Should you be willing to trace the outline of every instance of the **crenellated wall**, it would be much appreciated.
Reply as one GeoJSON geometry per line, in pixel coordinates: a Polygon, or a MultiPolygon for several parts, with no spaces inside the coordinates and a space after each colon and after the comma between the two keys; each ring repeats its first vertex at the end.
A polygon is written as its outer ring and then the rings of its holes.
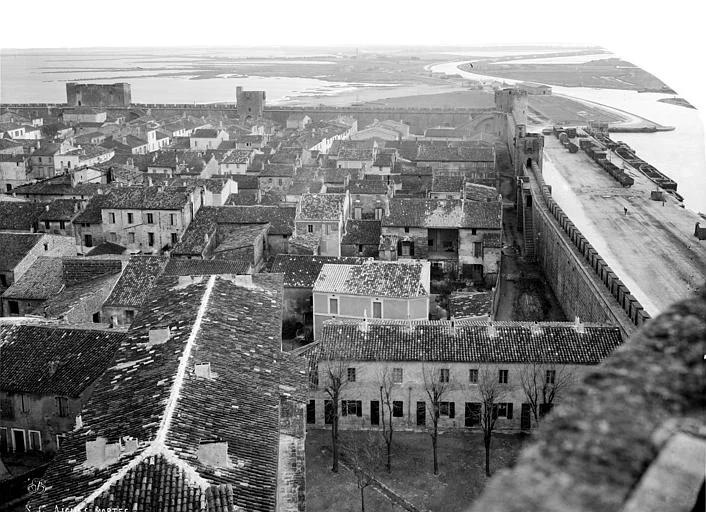
{"type": "Polygon", "coordinates": [[[650,317],[639,302],[555,201],[551,194],[551,188],[547,186],[536,163],[532,162],[531,168],[525,167],[533,200],[530,207],[524,206],[525,215],[532,215],[536,257],[568,318],[578,316],[585,321],[616,324],[620,327],[624,337],[628,337],[650,317]]]}

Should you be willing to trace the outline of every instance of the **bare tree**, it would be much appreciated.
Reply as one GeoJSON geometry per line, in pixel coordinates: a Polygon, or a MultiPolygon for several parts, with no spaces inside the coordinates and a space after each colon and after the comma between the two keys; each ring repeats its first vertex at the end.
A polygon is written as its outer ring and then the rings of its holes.
{"type": "Polygon", "coordinates": [[[512,389],[509,384],[501,382],[499,371],[501,370],[492,366],[483,368],[479,373],[478,380],[478,391],[480,396],[481,402],[480,422],[483,433],[485,452],[485,465],[486,475],[490,477],[490,455],[492,436],[498,418],[500,405],[509,396],[512,389]]]}
{"type": "Polygon", "coordinates": [[[325,365],[326,380],[324,389],[331,400],[331,410],[329,411],[331,423],[332,446],[333,460],[332,471],[337,473],[339,468],[339,420],[340,416],[339,407],[343,390],[347,383],[348,362],[340,359],[335,360],[326,360],[325,365]]]}
{"type": "Polygon", "coordinates": [[[552,409],[555,401],[566,393],[573,385],[575,379],[574,374],[567,369],[565,365],[546,364],[539,362],[525,363],[520,372],[520,386],[526,398],[535,421],[538,425],[542,417],[552,409]]]}
{"type": "Polygon", "coordinates": [[[394,430],[393,425],[393,403],[392,394],[394,383],[392,372],[389,367],[384,367],[378,376],[380,387],[380,400],[382,407],[381,422],[382,420],[382,435],[386,445],[386,471],[391,474],[391,450],[394,430]]]}
{"type": "Polygon", "coordinates": [[[423,365],[422,370],[424,387],[427,397],[427,408],[432,420],[431,428],[428,428],[432,441],[433,457],[433,466],[434,474],[438,476],[438,456],[437,452],[438,442],[438,427],[441,410],[442,402],[450,389],[450,380],[449,369],[440,367],[423,365]]]}
{"type": "Polygon", "coordinates": [[[361,511],[365,512],[365,489],[376,481],[376,474],[382,462],[382,448],[378,437],[371,431],[367,431],[365,435],[361,438],[352,434],[343,441],[341,445],[344,462],[349,465],[356,478],[356,484],[360,491],[361,507],[361,511]]]}

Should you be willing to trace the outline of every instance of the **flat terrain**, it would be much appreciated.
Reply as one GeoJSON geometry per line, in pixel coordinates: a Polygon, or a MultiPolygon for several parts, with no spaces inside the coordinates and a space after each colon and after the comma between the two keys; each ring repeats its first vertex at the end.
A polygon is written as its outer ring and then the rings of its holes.
{"type": "Polygon", "coordinates": [[[531,114],[543,121],[547,121],[553,124],[582,125],[587,125],[589,121],[597,121],[614,123],[627,120],[618,114],[596,106],[591,106],[565,97],[553,95],[530,95],[528,98],[528,104],[531,114]]]}
{"type": "Polygon", "coordinates": [[[494,107],[494,93],[478,90],[462,90],[464,91],[448,92],[436,94],[415,95],[381,99],[374,102],[375,105],[397,107],[426,107],[449,108],[461,108],[466,107],[479,108],[494,107]]]}
{"type": "MultiPolygon", "coordinates": [[[[643,175],[631,169],[626,170],[636,181],[631,188],[622,188],[611,176],[598,166],[582,151],[571,155],[554,136],[546,136],[545,141],[543,171],[547,183],[552,185],[554,197],[562,208],[651,315],[655,316],[669,305],[692,294],[695,289],[702,284],[706,275],[706,241],[700,241],[693,236],[695,223],[705,221],[695,213],[680,207],[678,202],[666,193],[666,203],[650,200],[650,192],[657,187],[643,175]]],[[[623,162],[613,154],[611,160],[620,167],[623,162]]],[[[688,188],[690,183],[678,183],[679,188],[688,188]]]]}
{"type": "MultiPolygon", "coordinates": [[[[395,436],[391,476],[381,470],[379,476],[383,483],[421,509],[437,512],[465,511],[471,502],[479,495],[486,483],[482,437],[479,433],[456,432],[444,434],[439,437],[439,450],[440,472],[438,476],[433,475],[431,444],[430,436],[425,433],[399,432],[395,436]]],[[[331,473],[331,456],[329,451],[322,451],[322,447],[330,447],[330,430],[309,430],[307,434],[306,458],[307,474],[307,511],[320,512],[332,510],[339,512],[360,511],[360,497],[353,473],[342,468],[338,474],[331,473]]],[[[524,438],[518,435],[499,435],[494,435],[491,454],[491,467],[493,472],[512,464],[516,458],[524,438]]],[[[381,511],[401,510],[398,505],[395,509],[388,500],[369,487],[365,490],[366,510],[381,511]]],[[[353,433],[364,439],[365,433],[353,433]]]]}

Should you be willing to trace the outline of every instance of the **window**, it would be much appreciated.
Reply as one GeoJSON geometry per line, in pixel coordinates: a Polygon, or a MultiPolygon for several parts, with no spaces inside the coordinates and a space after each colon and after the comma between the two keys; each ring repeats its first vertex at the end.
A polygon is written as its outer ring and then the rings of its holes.
{"type": "Polygon", "coordinates": [[[307,404],[306,413],[306,418],[307,424],[316,424],[316,407],[315,400],[310,400],[307,404]]]}
{"type": "Polygon", "coordinates": [[[545,379],[547,384],[554,384],[555,382],[555,378],[556,374],[555,370],[547,370],[546,373],[546,379],[545,379]]]}
{"type": "Polygon", "coordinates": [[[439,382],[444,383],[448,383],[449,381],[450,374],[449,373],[449,369],[440,369],[439,380],[439,382]]]}
{"type": "Polygon", "coordinates": [[[356,369],[354,368],[348,368],[347,371],[347,378],[348,382],[355,382],[356,380],[356,369]]]}
{"type": "Polygon", "coordinates": [[[382,208],[376,208],[375,211],[375,220],[381,220],[382,218],[382,212],[383,212],[382,208]]]}
{"type": "Polygon", "coordinates": [[[176,215],[174,214],[170,214],[170,225],[175,225],[176,223],[176,215]]]}
{"type": "Polygon", "coordinates": [[[5,275],[6,274],[0,274],[0,285],[4,286],[2,287],[7,287],[7,279],[5,275]]]}
{"type": "Polygon", "coordinates": [[[392,373],[392,379],[393,383],[402,383],[403,381],[403,369],[401,368],[393,368],[392,373]]]}
{"type": "Polygon", "coordinates": [[[19,315],[19,303],[16,301],[9,300],[11,301],[8,301],[9,311],[10,315],[19,315]]]}
{"type": "Polygon", "coordinates": [[[146,218],[147,216],[147,224],[153,224],[154,222],[154,217],[153,213],[147,213],[146,218]]]}
{"type": "Polygon", "coordinates": [[[84,245],[87,247],[92,247],[92,235],[88,234],[87,234],[85,235],[84,236],[84,245]]]}
{"type": "Polygon", "coordinates": [[[403,409],[403,401],[393,401],[393,417],[402,417],[404,416],[403,409]]]}
{"type": "Polygon", "coordinates": [[[483,256],[482,255],[482,243],[480,242],[474,242],[473,245],[474,257],[478,258],[483,256]]]}
{"type": "Polygon", "coordinates": [[[30,412],[30,401],[29,399],[26,395],[22,394],[20,396],[20,409],[22,413],[26,413],[30,412]]]}
{"type": "Polygon", "coordinates": [[[43,245],[44,249],[44,251],[48,251],[49,249],[49,245],[48,243],[44,243],[43,245]]]}
{"type": "Polygon", "coordinates": [[[178,234],[176,233],[171,233],[171,243],[173,246],[177,244],[178,242],[178,234]]]}
{"type": "Polygon", "coordinates": [[[404,232],[407,233],[409,233],[409,229],[411,229],[407,226],[404,227],[404,232]]]}
{"type": "Polygon", "coordinates": [[[281,186],[282,186],[283,182],[282,178],[279,178],[278,181],[278,185],[281,186]]]}
{"type": "Polygon", "coordinates": [[[329,314],[334,314],[334,315],[338,314],[338,299],[336,298],[329,298],[329,314]]]}
{"type": "Polygon", "coordinates": [[[440,416],[447,416],[450,418],[455,418],[455,402],[440,402],[440,416]]]}
{"type": "Polygon", "coordinates": [[[114,224],[115,222],[115,213],[109,213],[109,223],[114,224]]]}
{"type": "Polygon", "coordinates": [[[101,319],[101,316],[100,312],[97,312],[92,315],[92,319],[93,323],[100,323],[101,319]]]}
{"type": "Polygon", "coordinates": [[[128,235],[128,242],[132,244],[136,243],[135,242],[135,233],[133,232],[129,232],[128,235]]]}
{"type": "Polygon", "coordinates": [[[496,418],[501,418],[512,419],[513,415],[513,403],[499,403],[494,406],[496,413],[496,418]]]}
{"type": "Polygon", "coordinates": [[[476,228],[472,228],[471,230],[471,234],[474,235],[478,234],[477,233],[477,229],[476,228]]]}
{"type": "Polygon", "coordinates": [[[61,230],[62,228],[62,230],[66,228],[66,224],[65,221],[59,221],[59,226],[61,230]]]}
{"type": "Polygon", "coordinates": [[[154,246],[155,238],[155,237],[154,233],[150,232],[148,234],[148,244],[150,247],[154,246]]]}
{"type": "Polygon", "coordinates": [[[109,235],[109,241],[112,242],[116,242],[117,240],[117,233],[113,232],[110,232],[109,235]]]}
{"type": "Polygon", "coordinates": [[[59,417],[69,417],[69,405],[67,397],[56,397],[56,403],[57,413],[59,417]]]}
{"type": "Polygon", "coordinates": [[[325,420],[325,424],[332,424],[335,414],[332,400],[324,400],[324,404],[325,414],[324,413],[325,420]]]}
{"type": "Polygon", "coordinates": [[[44,226],[46,230],[50,229],[50,222],[48,221],[44,221],[44,226]]]}
{"type": "Polygon", "coordinates": [[[67,436],[64,434],[57,434],[56,437],[56,446],[57,450],[62,446],[65,441],[67,436]]]}
{"type": "Polygon", "coordinates": [[[428,238],[428,245],[429,247],[433,247],[434,245],[434,240],[430,238],[429,240],[428,238]]]}
{"type": "Polygon", "coordinates": [[[127,220],[128,224],[133,224],[133,213],[127,213],[127,220]]]}
{"type": "Polygon", "coordinates": [[[360,207],[355,207],[354,210],[354,219],[358,220],[362,219],[362,208],[360,207]]]}
{"type": "Polygon", "coordinates": [[[39,431],[33,430],[28,430],[29,438],[29,450],[35,450],[40,451],[42,450],[41,441],[41,435],[39,431]]]}
{"type": "Polygon", "coordinates": [[[364,248],[365,247],[361,244],[358,244],[358,252],[361,253],[363,252],[364,248]]]}
{"type": "Polygon", "coordinates": [[[128,310],[125,310],[125,315],[126,323],[130,324],[134,321],[135,315],[135,311],[133,310],[128,310]]]}
{"type": "Polygon", "coordinates": [[[313,233],[313,225],[309,224],[308,226],[307,224],[307,232],[309,233],[313,233]]]}
{"type": "Polygon", "coordinates": [[[470,369],[469,372],[469,382],[475,384],[478,382],[478,369],[470,369]]]}
{"type": "Polygon", "coordinates": [[[372,305],[373,317],[374,318],[382,318],[382,302],[380,301],[373,301],[372,305]]]}
{"type": "Polygon", "coordinates": [[[362,401],[347,400],[349,401],[343,400],[341,402],[341,416],[355,416],[362,417],[362,401]]]}
{"type": "Polygon", "coordinates": [[[11,420],[15,418],[13,403],[11,398],[7,398],[3,399],[0,399],[0,418],[2,419],[11,420]]]}
{"type": "Polygon", "coordinates": [[[501,369],[500,371],[499,369],[499,378],[498,382],[502,384],[507,384],[508,382],[508,370],[501,369]]]}

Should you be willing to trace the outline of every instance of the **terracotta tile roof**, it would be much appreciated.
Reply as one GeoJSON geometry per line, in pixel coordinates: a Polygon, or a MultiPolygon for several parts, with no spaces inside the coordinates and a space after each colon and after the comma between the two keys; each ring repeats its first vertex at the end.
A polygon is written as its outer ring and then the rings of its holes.
{"type": "Polygon", "coordinates": [[[461,136],[454,127],[439,127],[435,128],[427,128],[424,133],[424,137],[443,137],[452,138],[461,136]]]}
{"type": "Polygon", "coordinates": [[[46,204],[42,203],[13,201],[0,201],[0,230],[20,230],[29,232],[36,226],[40,218],[46,209],[46,204]]]}
{"type": "Polygon", "coordinates": [[[280,408],[283,399],[305,403],[305,362],[281,351],[282,276],[274,273],[232,278],[215,276],[189,278],[161,277],[114,358],[113,364],[99,380],[82,414],[83,427],[71,433],[44,476],[47,491],[29,504],[34,510],[43,504],[61,503],[70,508],[84,502],[90,505],[107,505],[132,508],[144,503],[142,510],[171,510],[178,512],[227,509],[231,494],[234,507],[257,512],[275,512],[277,501],[277,478],[279,462],[280,408]],[[128,436],[137,442],[99,468],[87,463],[86,443],[100,437],[113,444],[128,436]],[[224,464],[215,467],[198,454],[205,444],[217,440],[227,444],[224,464]],[[149,344],[149,329],[169,327],[169,337],[163,343],[149,344]],[[210,363],[210,378],[196,376],[195,364],[210,363]],[[200,494],[218,484],[220,493],[200,494]],[[144,485],[136,488],[135,479],[144,485]]]}
{"type": "Polygon", "coordinates": [[[80,183],[74,186],[71,185],[71,178],[69,174],[64,174],[29,184],[21,185],[12,190],[19,195],[72,195],[70,196],[80,195],[90,197],[100,192],[109,189],[109,186],[96,183],[80,183]]]}
{"type": "Polygon", "coordinates": [[[378,220],[363,220],[349,219],[346,225],[345,231],[340,244],[351,245],[373,245],[378,246],[380,241],[381,229],[381,222],[378,220]]]}
{"type": "Polygon", "coordinates": [[[441,175],[437,174],[433,176],[432,185],[432,192],[453,192],[460,193],[463,189],[465,177],[461,175],[441,175]]]}
{"type": "Polygon", "coordinates": [[[488,186],[474,183],[465,183],[465,194],[467,200],[480,201],[497,201],[499,193],[495,187],[488,186]]]}
{"type": "Polygon", "coordinates": [[[170,258],[162,274],[162,275],[167,276],[212,275],[217,274],[249,274],[251,268],[248,262],[240,260],[206,260],[198,259],[170,258]]]}
{"type": "Polygon", "coordinates": [[[465,162],[495,162],[495,157],[494,147],[485,143],[475,142],[467,142],[452,144],[433,142],[420,142],[418,148],[417,155],[412,159],[416,161],[465,162]]]}
{"type": "Polygon", "coordinates": [[[293,163],[302,156],[302,148],[292,147],[283,147],[271,156],[270,161],[272,163],[293,163]]]}
{"type": "Polygon", "coordinates": [[[51,221],[60,221],[58,220],[70,221],[80,211],[81,201],[73,199],[56,199],[51,203],[50,203],[43,213],[39,217],[40,221],[48,220],[51,221]]]}
{"type": "Polygon", "coordinates": [[[456,320],[453,329],[450,321],[413,321],[411,330],[407,321],[381,320],[368,320],[367,332],[361,329],[361,321],[336,320],[326,321],[322,330],[319,357],[323,359],[342,357],[349,360],[432,361],[482,363],[506,363],[543,362],[561,364],[597,364],[623,343],[618,327],[584,323],[585,333],[577,333],[572,323],[535,324],[536,333],[532,332],[532,324],[519,322],[494,322],[496,337],[488,336],[488,322],[468,320],[456,320]]]}
{"type": "Polygon", "coordinates": [[[248,247],[253,247],[258,237],[262,235],[266,236],[269,229],[269,224],[244,224],[228,225],[222,224],[218,226],[216,235],[218,242],[214,250],[214,255],[226,251],[248,247]]]}
{"type": "Polygon", "coordinates": [[[100,224],[102,221],[101,209],[110,203],[110,199],[107,195],[99,194],[93,196],[88,202],[85,208],[73,221],[76,224],[100,224]]]}
{"type": "Polygon", "coordinates": [[[324,265],[314,286],[313,291],[356,295],[410,298],[428,296],[429,292],[429,282],[428,263],[414,261],[404,262],[367,261],[362,265],[324,265]]]}
{"type": "Polygon", "coordinates": [[[303,249],[311,252],[312,255],[318,253],[321,240],[320,234],[305,232],[303,233],[296,233],[292,235],[289,240],[289,247],[296,249],[303,249]]]}
{"type": "Polygon", "coordinates": [[[266,163],[264,167],[259,176],[261,177],[293,177],[295,173],[295,167],[293,163],[266,163]]]}
{"type": "Polygon", "coordinates": [[[449,310],[451,315],[458,319],[466,317],[490,315],[493,300],[493,296],[492,292],[457,292],[449,295],[449,310]]]}
{"type": "Polygon", "coordinates": [[[127,250],[127,248],[120,245],[112,242],[106,241],[96,246],[89,251],[86,255],[88,257],[92,257],[106,255],[123,255],[127,250]]]}
{"type": "Polygon", "coordinates": [[[340,219],[343,214],[344,203],[346,196],[345,194],[303,194],[297,208],[296,221],[312,220],[323,221],[336,221],[340,219]]]}
{"type": "Polygon", "coordinates": [[[233,163],[240,164],[249,162],[252,151],[250,150],[236,150],[234,149],[229,152],[221,162],[226,164],[233,163]]]}
{"type": "Polygon", "coordinates": [[[324,170],[323,176],[325,183],[344,184],[347,178],[351,179],[355,179],[359,178],[360,173],[357,169],[329,168],[324,170]]]}
{"type": "Polygon", "coordinates": [[[501,229],[501,203],[497,201],[493,202],[481,202],[450,199],[396,198],[389,199],[389,214],[382,217],[382,226],[405,226],[435,228],[470,228],[501,229]]]}
{"type": "Polygon", "coordinates": [[[32,233],[16,233],[0,232],[0,246],[3,250],[0,250],[0,271],[12,271],[16,266],[43,237],[45,235],[32,233]]]}
{"type": "Polygon", "coordinates": [[[3,298],[12,298],[34,300],[45,300],[65,289],[103,276],[118,274],[122,269],[121,260],[103,259],[69,258],[61,258],[40,256],[26,271],[19,280],[15,281],[3,294],[3,298]]]}
{"type": "Polygon", "coordinates": [[[363,263],[367,259],[356,257],[343,257],[304,255],[283,254],[279,254],[274,257],[271,269],[271,273],[280,273],[284,274],[284,287],[294,287],[313,288],[315,282],[324,264],[339,264],[358,265],[363,263]]]}
{"type": "Polygon", "coordinates": [[[93,304],[99,306],[104,303],[110,291],[120,277],[120,272],[113,272],[63,288],[59,293],[51,296],[32,312],[35,314],[42,315],[48,318],[62,319],[73,318],[83,318],[88,322],[87,313],[91,314],[95,311],[85,311],[90,307],[86,304],[93,304]]]}
{"type": "Polygon", "coordinates": [[[179,242],[173,249],[173,255],[201,255],[205,247],[205,234],[210,235],[214,233],[218,225],[227,224],[235,225],[240,224],[271,224],[270,234],[277,235],[291,235],[294,225],[295,207],[280,207],[255,205],[253,206],[239,206],[205,207],[200,208],[179,242]]]}
{"type": "Polygon", "coordinates": [[[127,339],[126,333],[113,331],[64,328],[14,324],[16,325],[0,325],[0,351],[2,359],[2,370],[0,374],[0,390],[7,392],[26,393],[42,395],[62,395],[72,397],[77,397],[102,374],[111,362],[119,345],[127,339]]]}
{"type": "Polygon", "coordinates": [[[375,153],[373,149],[363,148],[342,148],[338,153],[338,160],[351,161],[372,161],[374,157],[375,153]]]}
{"type": "Polygon", "coordinates": [[[148,295],[154,283],[164,270],[169,258],[156,256],[144,256],[139,255],[131,257],[123,272],[103,306],[114,307],[141,307],[148,295]]]}
{"type": "Polygon", "coordinates": [[[192,133],[191,138],[217,138],[218,136],[219,130],[215,129],[197,129],[192,133]]]}
{"type": "Polygon", "coordinates": [[[108,198],[106,204],[102,208],[107,209],[170,210],[180,210],[185,207],[189,200],[189,194],[181,187],[156,187],[158,186],[146,187],[140,186],[138,187],[123,187],[111,190],[107,195],[108,198]]]}

